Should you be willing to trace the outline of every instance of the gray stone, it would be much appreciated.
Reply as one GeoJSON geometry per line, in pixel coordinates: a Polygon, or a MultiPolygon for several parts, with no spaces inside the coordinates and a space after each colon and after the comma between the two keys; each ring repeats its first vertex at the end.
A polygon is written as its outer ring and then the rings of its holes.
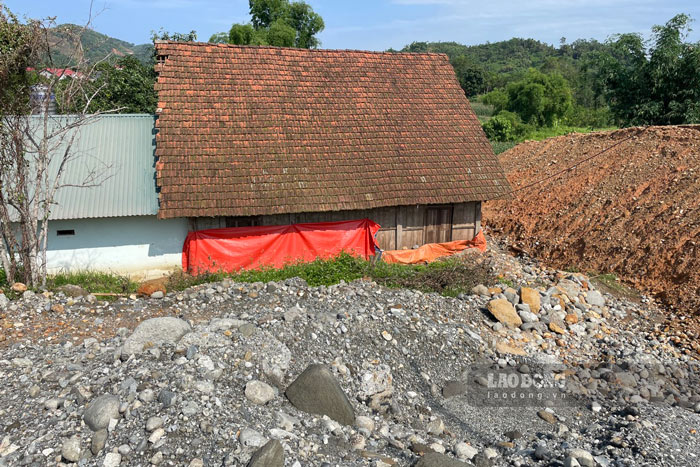
{"type": "Polygon", "coordinates": [[[257,328],[252,324],[248,323],[245,323],[239,327],[239,331],[244,337],[248,337],[252,336],[255,332],[257,328]]]}
{"type": "Polygon", "coordinates": [[[150,296],[150,298],[155,299],[161,299],[165,296],[164,295],[163,291],[154,291],[150,296]]]}
{"type": "Polygon", "coordinates": [[[191,331],[191,327],[186,321],[173,317],[159,317],[145,320],[138,325],[132,334],[126,340],[123,347],[123,353],[129,355],[139,353],[143,351],[145,347],[156,346],[165,343],[177,343],[186,333],[191,331]]]}
{"type": "Polygon", "coordinates": [[[594,467],[595,462],[591,453],[585,450],[581,449],[573,449],[568,452],[569,457],[574,459],[583,467],[594,467]]]}
{"type": "Polygon", "coordinates": [[[176,393],[167,389],[164,389],[159,392],[158,400],[165,408],[169,407],[175,403],[176,397],[176,393]]]}
{"type": "Polygon", "coordinates": [[[247,383],[245,387],[245,395],[247,399],[255,404],[264,405],[275,397],[275,390],[269,385],[261,381],[253,380],[247,383]]]}
{"type": "Polygon", "coordinates": [[[261,447],[267,443],[268,439],[263,436],[262,434],[255,430],[248,428],[246,428],[240,431],[239,437],[239,441],[243,446],[248,447],[261,447]]]}
{"type": "Polygon", "coordinates": [[[77,462],[80,458],[81,449],[80,444],[80,440],[77,436],[73,436],[63,442],[61,454],[64,459],[70,462],[77,462]]]}
{"type": "Polygon", "coordinates": [[[103,462],[103,467],[118,467],[121,463],[122,456],[118,453],[115,453],[111,452],[107,454],[106,454],[105,458],[103,462]]]}
{"type": "Polygon", "coordinates": [[[287,388],[286,395],[292,404],[298,409],[311,414],[326,415],[344,425],[353,425],[355,417],[353,408],[340,385],[329,369],[321,364],[312,364],[287,388]]]}
{"type": "Polygon", "coordinates": [[[0,293],[0,309],[2,309],[6,308],[10,301],[9,300],[4,294],[0,293]]]}
{"type": "Polygon", "coordinates": [[[108,395],[102,395],[89,404],[84,413],[83,418],[85,422],[94,432],[108,427],[110,419],[117,419],[119,416],[119,411],[120,401],[116,396],[108,395]]]}
{"type": "Polygon", "coordinates": [[[284,467],[284,448],[278,440],[271,440],[253,454],[247,466],[250,467],[284,467]]]}
{"type": "Polygon", "coordinates": [[[415,465],[415,467],[466,467],[468,464],[455,459],[443,454],[432,452],[433,453],[428,453],[421,457],[415,465]]]}
{"type": "Polygon", "coordinates": [[[455,453],[459,459],[467,460],[471,460],[475,456],[478,454],[478,450],[474,447],[464,442],[460,442],[455,445],[455,453]]]}
{"type": "Polygon", "coordinates": [[[146,422],[146,431],[151,432],[157,429],[162,427],[164,422],[162,418],[157,416],[153,416],[149,418],[148,418],[146,422]]]}
{"type": "Polygon", "coordinates": [[[524,323],[533,323],[539,321],[539,320],[538,316],[530,311],[524,310],[518,310],[518,314],[524,323]]]}
{"type": "Polygon", "coordinates": [[[108,436],[108,432],[105,428],[95,432],[91,438],[91,442],[90,449],[93,455],[98,455],[104,448],[108,436]]]}
{"type": "Polygon", "coordinates": [[[475,295],[489,295],[488,289],[485,285],[481,284],[478,285],[472,288],[471,292],[475,295]]]}
{"type": "Polygon", "coordinates": [[[603,307],[606,303],[605,299],[599,291],[593,290],[586,293],[586,302],[593,306],[603,307]]]}

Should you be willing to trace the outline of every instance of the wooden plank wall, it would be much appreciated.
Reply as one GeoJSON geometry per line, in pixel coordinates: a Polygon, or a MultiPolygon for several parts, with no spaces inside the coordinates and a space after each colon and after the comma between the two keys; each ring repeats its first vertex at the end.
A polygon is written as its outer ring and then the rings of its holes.
{"type": "Polygon", "coordinates": [[[481,202],[472,202],[470,203],[462,203],[454,205],[452,231],[452,240],[471,240],[480,229],[481,211],[481,202]]]}
{"type": "MultiPolygon", "coordinates": [[[[265,216],[258,216],[249,218],[205,217],[190,219],[190,230],[196,230],[251,225],[280,225],[297,223],[326,222],[349,220],[368,218],[380,224],[381,228],[377,235],[377,241],[382,249],[387,250],[410,248],[424,243],[427,218],[426,213],[429,206],[423,205],[415,205],[363,210],[286,214],[265,216]]],[[[453,204],[452,219],[451,240],[471,240],[480,228],[481,214],[481,203],[477,202],[453,204]]]]}

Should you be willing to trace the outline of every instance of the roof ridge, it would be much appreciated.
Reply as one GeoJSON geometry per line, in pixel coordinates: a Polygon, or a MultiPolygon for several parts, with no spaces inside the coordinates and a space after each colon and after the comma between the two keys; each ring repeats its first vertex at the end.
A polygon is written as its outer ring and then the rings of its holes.
{"type": "Polygon", "coordinates": [[[292,51],[306,53],[316,53],[325,52],[338,53],[345,52],[363,53],[381,55],[421,56],[448,56],[444,53],[434,52],[404,52],[398,51],[394,52],[388,51],[377,51],[358,49],[311,49],[292,47],[287,47],[264,45],[243,45],[220,43],[214,43],[195,41],[156,40],[155,45],[164,44],[175,45],[187,47],[190,46],[206,46],[241,49],[254,49],[258,50],[263,49],[292,51]]]}

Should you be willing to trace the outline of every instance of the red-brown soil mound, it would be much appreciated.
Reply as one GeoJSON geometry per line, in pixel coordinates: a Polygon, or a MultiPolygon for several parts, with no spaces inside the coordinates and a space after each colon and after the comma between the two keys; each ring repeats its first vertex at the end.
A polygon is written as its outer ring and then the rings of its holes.
{"type": "Polygon", "coordinates": [[[484,222],[530,253],[562,268],[577,268],[583,271],[611,272],[678,309],[700,314],[700,126],[633,128],[608,132],[569,135],[536,142],[525,142],[499,156],[514,192],[514,199],[485,203],[484,222]],[[570,167],[612,146],[606,153],[570,167]],[[546,180],[529,188],[517,190],[542,179],[546,180]]]}

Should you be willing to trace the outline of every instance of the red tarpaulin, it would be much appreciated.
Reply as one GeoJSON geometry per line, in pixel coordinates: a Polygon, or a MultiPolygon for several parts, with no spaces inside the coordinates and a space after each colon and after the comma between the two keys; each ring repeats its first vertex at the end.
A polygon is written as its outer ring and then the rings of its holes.
{"type": "Polygon", "coordinates": [[[286,264],[302,261],[312,261],[317,258],[327,259],[344,252],[367,259],[374,254],[377,245],[374,237],[381,226],[368,219],[350,221],[266,226],[213,229],[189,232],[184,243],[182,260],[183,270],[196,274],[206,272],[233,271],[263,267],[282,267],[286,264]]]}

